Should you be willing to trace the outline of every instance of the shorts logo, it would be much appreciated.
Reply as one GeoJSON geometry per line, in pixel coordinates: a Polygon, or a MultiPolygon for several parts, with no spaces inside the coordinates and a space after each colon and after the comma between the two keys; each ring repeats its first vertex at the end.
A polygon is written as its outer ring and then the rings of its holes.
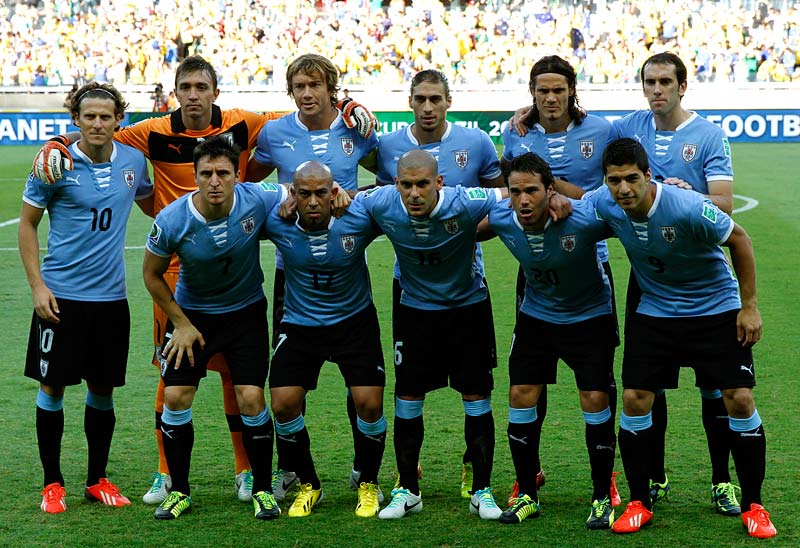
{"type": "Polygon", "coordinates": [[[245,234],[249,235],[254,231],[255,225],[254,217],[252,216],[240,221],[241,227],[245,234]]]}
{"type": "Polygon", "coordinates": [[[161,228],[155,223],[153,223],[150,233],[148,237],[148,243],[153,246],[156,247],[160,238],[161,232],[161,228]]]}
{"type": "Polygon", "coordinates": [[[695,159],[697,155],[697,151],[698,147],[696,144],[684,144],[682,148],[682,158],[686,163],[690,162],[695,159]]]}
{"type": "Polygon", "coordinates": [[[452,235],[457,233],[460,229],[458,219],[454,217],[443,221],[443,225],[448,234],[452,235]]]}
{"type": "Polygon", "coordinates": [[[662,237],[666,242],[671,243],[675,242],[676,236],[676,231],[674,226],[661,226],[661,233],[662,237]]]}
{"type": "Polygon", "coordinates": [[[581,156],[585,159],[588,159],[592,157],[594,152],[594,141],[590,140],[584,140],[579,142],[581,156]]]}
{"type": "Polygon", "coordinates": [[[468,150],[460,150],[458,151],[454,151],[454,161],[457,166],[462,169],[466,168],[468,161],[468,150]]]}
{"type": "Polygon", "coordinates": [[[351,156],[354,151],[354,142],[353,138],[341,138],[341,146],[342,150],[347,156],[351,156]]]}
{"type": "Polygon", "coordinates": [[[704,203],[702,214],[702,216],[711,222],[715,224],[717,219],[717,210],[714,206],[709,203],[704,203]]]}
{"type": "Polygon", "coordinates": [[[467,195],[470,200],[487,200],[488,194],[486,190],[480,187],[467,188],[466,191],[467,195]]]}
{"type": "Polygon", "coordinates": [[[350,254],[354,251],[356,243],[356,237],[353,235],[342,235],[341,238],[341,242],[342,248],[345,253],[350,254]]]}
{"type": "Polygon", "coordinates": [[[135,181],[135,171],[133,170],[123,170],[123,178],[125,182],[129,188],[133,188],[135,181]]]}
{"type": "Polygon", "coordinates": [[[40,371],[42,378],[45,378],[47,375],[49,367],[49,362],[48,360],[40,359],[40,371]]]}
{"type": "Polygon", "coordinates": [[[576,234],[571,234],[569,235],[565,235],[560,238],[560,244],[563,251],[569,252],[573,252],[576,247],[576,234]]]}

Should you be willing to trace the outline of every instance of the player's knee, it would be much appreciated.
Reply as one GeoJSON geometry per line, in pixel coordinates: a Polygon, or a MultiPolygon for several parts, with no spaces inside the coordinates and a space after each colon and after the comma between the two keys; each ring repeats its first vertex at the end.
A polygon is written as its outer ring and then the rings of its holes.
{"type": "Polygon", "coordinates": [[[727,410],[730,416],[737,418],[746,418],[752,415],[755,409],[755,405],[752,390],[753,389],[747,388],[726,389],[723,394],[727,410]]]}
{"type": "Polygon", "coordinates": [[[625,414],[629,416],[641,416],[646,414],[651,410],[655,393],[642,390],[626,389],[623,392],[623,406],[625,414]]]}
{"type": "Polygon", "coordinates": [[[608,393],[600,391],[582,391],[580,391],[581,410],[591,413],[596,413],[602,411],[607,408],[609,404],[608,393]]]}
{"type": "Polygon", "coordinates": [[[541,392],[541,385],[511,385],[509,392],[509,402],[511,407],[516,408],[529,408],[537,405],[539,395],[541,392]]]}

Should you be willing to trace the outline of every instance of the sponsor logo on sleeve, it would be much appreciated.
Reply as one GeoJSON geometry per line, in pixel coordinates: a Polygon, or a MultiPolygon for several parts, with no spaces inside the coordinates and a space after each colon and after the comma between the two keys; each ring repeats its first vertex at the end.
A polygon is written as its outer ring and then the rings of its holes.
{"type": "Polygon", "coordinates": [[[488,196],[487,190],[483,188],[479,187],[474,187],[466,189],[467,197],[468,195],[469,200],[486,200],[488,196]]]}
{"type": "Polygon", "coordinates": [[[702,214],[702,217],[715,224],[717,219],[717,213],[718,211],[716,207],[709,203],[704,203],[702,214]]]}
{"type": "Polygon", "coordinates": [[[162,231],[160,227],[155,223],[153,223],[150,233],[148,237],[148,242],[153,246],[157,246],[162,231]]]}
{"type": "Polygon", "coordinates": [[[266,192],[278,192],[279,190],[279,185],[273,183],[261,182],[260,185],[261,189],[266,192]]]}

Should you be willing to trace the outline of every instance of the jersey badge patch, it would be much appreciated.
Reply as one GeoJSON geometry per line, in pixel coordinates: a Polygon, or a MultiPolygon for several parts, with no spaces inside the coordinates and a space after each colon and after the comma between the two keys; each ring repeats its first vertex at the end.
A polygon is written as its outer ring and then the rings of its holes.
{"type": "Polygon", "coordinates": [[[254,231],[255,225],[255,221],[253,215],[247,218],[240,221],[240,224],[245,234],[249,235],[254,231]]]}
{"type": "Polygon", "coordinates": [[[454,152],[454,161],[457,166],[462,169],[466,168],[468,161],[468,150],[459,150],[454,152]]]}
{"type": "Polygon", "coordinates": [[[715,224],[717,219],[717,210],[714,206],[709,203],[704,203],[702,214],[703,217],[709,221],[715,224]]]}
{"type": "Polygon", "coordinates": [[[42,378],[46,378],[49,367],[49,362],[48,360],[40,359],[40,371],[42,378]]]}
{"type": "Polygon", "coordinates": [[[125,169],[127,170],[123,170],[123,178],[125,182],[129,188],[133,188],[135,181],[135,170],[129,170],[125,169]]]}
{"type": "Polygon", "coordinates": [[[153,223],[151,230],[148,237],[148,241],[152,246],[157,247],[160,236],[162,231],[160,227],[155,223],[153,223]]]}
{"type": "Polygon", "coordinates": [[[347,156],[351,156],[354,152],[354,142],[353,138],[341,138],[341,146],[342,150],[347,156]]]}
{"type": "Polygon", "coordinates": [[[690,162],[695,159],[697,155],[697,151],[698,147],[696,144],[684,144],[682,148],[682,158],[686,163],[690,162]]]}
{"type": "Polygon", "coordinates": [[[274,183],[261,182],[260,185],[261,189],[266,192],[278,192],[279,187],[280,186],[274,183]]]}
{"type": "Polygon", "coordinates": [[[569,252],[573,252],[576,247],[576,234],[565,235],[560,237],[560,244],[563,251],[569,252]]]}
{"type": "Polygon", "coordinates": [[[452,235],[457,233],[460,229],[458,218],[454,217],[453,218],[447,219],[443,221],[443,225],[447,233],[452,235]]]}
{"type": "Polygon", "coordinates": [[[731,150],[730,146],[729,141],[726,137],[722,137],[722,141],[724,153],[726,157],[730,157],[731,155],[731,150]]]}
{"type": "Polygon", "coordinates": [[[580,142],[580,153],[583,158],[588,160],[593,156],[594,150],[594,141],[590,140],[584,140],[580,142]]]}
{"type": "Polygon", "coordinates": [[[675,242],[676,236],[676,231],[674,226],[663,226],[660,228],[662,237],[666,242],[671,243],[675,242]]]}
{"type": "Polygon", "coordinates": [[[486,190],[480,187],[473,187],[471,188],[465,189],[468,197],[471,200],[487,200],[488,194],[486,190]]]}
{"type": "Polygon", "coordinates": [[[342,235],[340,239],[341,241],[342,248],[345,253],[350,254],[355,250],[356,242],[356,237],[353,235],[342,235]]]}

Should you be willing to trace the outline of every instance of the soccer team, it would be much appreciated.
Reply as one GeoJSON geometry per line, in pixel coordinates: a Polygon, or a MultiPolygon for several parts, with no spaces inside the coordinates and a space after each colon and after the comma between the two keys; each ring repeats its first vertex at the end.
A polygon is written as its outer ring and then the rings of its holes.
{"type": "Polygon", "coordinates": [[[640,72],[649,107],[611,124],[584,111],[578,104],[575,71],[562,58],[545,56],[533,66],[529,87],[534,106],[519,110],[503,136],[505,148],[500,162],[485,132],[456,126],[445,119],[452,100],[446,78],[436,70],[420,71],[412,81],[409,101],[415,123],[377,139],[372,115],[359,104],[337,98],[338,71],[328,59],[311,53],[295,59],[287,69],[287,90],[298,110],[281,118],[214,106],[218,91],[215,69],[199,56],[186,58],[176,71],[177,112],[118,130],[126,106],[118,91],[108,84],[87,84],[74,95],[69,111],[81,132],[58,137],[39,151],[23,195],[18,244],[35,302],[24,374],[40,382],[35,423],[44,475],[42,509],[50,514],[67,510],[60,466],[64,387],[87,381],[85,432],[90,450],[85,496],[113,507],[131,504],[105,474],[114,426],[113,388],[124,384],[130,323],[125,292],[123,249],[127,217],[133,202],[155,219],[147,243],[142,274],[154,301],[154,362],[162,371],[156,398],[156,433],[161,461],[143,502],[158,505],[154,517],[171,520],[192,509],[189,474],[193,442],[192,400],[206,369],[220,371],[234,450],[237,495],[253,504],[256,519],[275,519],[288,490],[298,488],[288,516],[307,517],[323,497],[304,420],[306,392],[315,389],[323,361],[336,362],[344,379],[355,447],[350,483],[358,493],[356,516],[395,519],[422,510],[420,454],[425,394],[448,385],[460,393],[465,410],[462,494],[478,517],[515,524],[540,514],[538,489],[545,482],[538,450],[549,385],[555,382],[559,358],[574,371],[584,417],[593,491],[586,527],[630,534],[651,523],[653,506],[670,491],[664,469],[665,389],[676,388],[681,365],[695,369],[712,463],[711,503],[721,515],[739,515],[750,536],[768,538],[777,533],[761,501],[766,443],[752,393],[755,380],[751,348],[761,337],[752,243],[742,228],[731,220],[733,176],[728,143],[721,129],[681,106],[687,71],[678,57],[665,52],[647,59],[640,72]],[[517,479],[505,511],[498,507],[490,486],[496,435],[491,403],[496,355],[491,305],[479,241],[497,235],[519,262],[517,321],[511,347],[508,439],[517,479]],[[394,446],[398,479],[387,506],[377,480],[388,431],[382,405],[386,374],[364,250],[381,233],[392,243],[396,256],[392,326],[395,385],[394,446]],[[619,238],[632,266],[625,316],[622,411],[615,436],[616,392],[613,362],[620,336],[605,238],[619,238]],[[273,312],[272,360],[259,248],[262,239],[272,240],[278,251],[273,312]],[[617,437],[631,499],[619,517],[613,466],[617,437]],[[47,252],[40,267],[36,230],[46,208],[50,216],[47,252]],[[357,165],[376,173],[376,187],[357,188],[357,165]],[[741,485],[741,505],[727,468],[731,454],[741,485]],[[277,168],[280,185],[257,182],[277,168]],[[145,156],[154,165],[154,184],[148,179],[145,156]]]}

